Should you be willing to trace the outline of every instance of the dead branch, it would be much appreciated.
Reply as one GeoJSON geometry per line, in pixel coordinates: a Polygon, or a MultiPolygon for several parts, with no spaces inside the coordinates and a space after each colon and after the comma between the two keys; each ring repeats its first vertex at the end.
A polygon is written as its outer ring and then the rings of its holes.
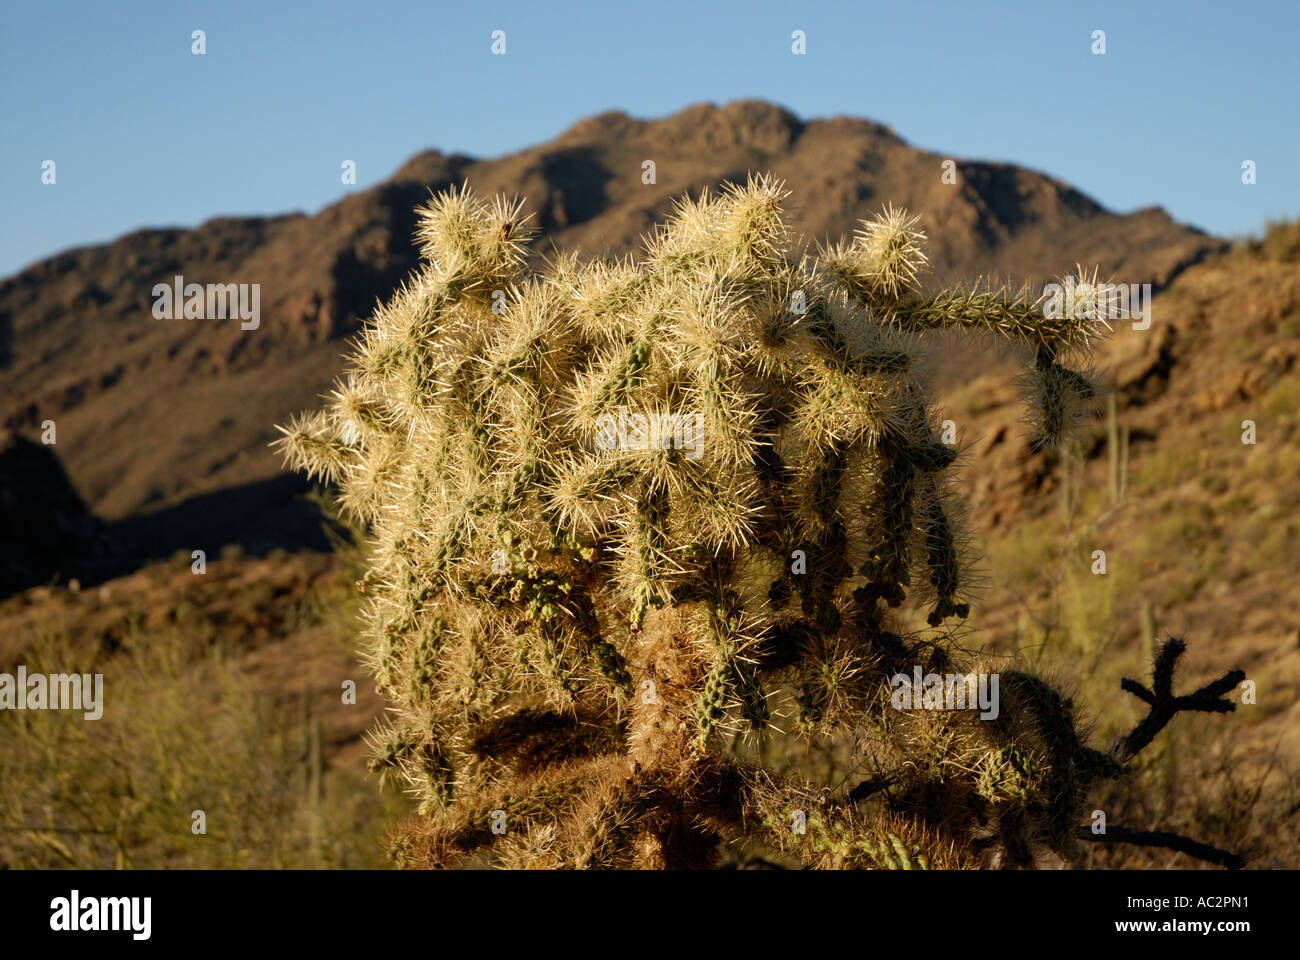
{"type": "Polygon", "coordinates": [[[1139,831],[1121,827],[1109,826],[1104,834],[1094,834],[1089,827],[1079,827],[1075,833],[1080,839],[1107,844],[1124,843],[1137,846],[1165,848],[1180,852],[1204,861],[1231,869],[1242,869],[1245,865],[1245,859],[1237,854],[1219,849],[1176,833],[1165,831],[1139,831]]]}
{"type": "Polygon", "coordinates": [[[1172,689],[1175,664],[1186,648],[1185,640],[1173,637],[1165,641],[1154,663],[1152,690],[1129,678],[1122,679],[1121,687],[1150,706],[1149,712],[1128,735],[1118,738],[1110,752],[1112,757],[1122,763],[1127,762],[1150,743],[1179,711],[1217,712],[1222,713],[1235,711],[1235,703],[1222,698],[1245,679],[1245,672],[1237,668],[1189,695],[1174,696],[1172,689]]]}

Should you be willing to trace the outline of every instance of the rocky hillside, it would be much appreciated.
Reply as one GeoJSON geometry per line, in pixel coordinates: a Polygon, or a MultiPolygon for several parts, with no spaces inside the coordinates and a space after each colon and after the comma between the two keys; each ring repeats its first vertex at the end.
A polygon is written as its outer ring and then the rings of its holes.
{"type": "Polygon", "coordinates": [[[413,208],[434,191],[467,180],[478,192],[524,196],[542,229],[534,247],[539,257],[554,248],[635,253],[638,238],[669,210],[673,196],[767,170],[797,187],[794,228],[814,240],[850,234],[857,220],[889,202],[919,213],[930,236],[931,282],[989,271],[1041,281],[1081,263],[1095,263],[1119,281],[1152,283],[1158,287],[1223,244],[1152,209],[1115,216],[1064,183],[1011,165],[957,160],[957,184],[941,182],[943,156],[912,148],[888,127],[849,116],[805,121],[770,103],[739,102],[720,107],[701,104],[655,121],[610,112],[583,120],[551,142],[492,160],[422,152],[377,187],[351,194],[314,215],[212,220],[194,229],[142,230],[105,245],[70,250],[0,282],[0,424],[28,432],[46,418],[58,422],[59,452],[75,487],[94,512],[118,524],[115,532],[136,554],[162,556],[182,547],[241,541],[247,546],[302,545],[314,537],[313,520],[288,508],[300,482],[283,474],[266,444],[291,411],[313,406],[340,370],[345,339],[415,263],[413,208]],[[238,320],[154,319],[152,288],[179,275],[188,283],[260,283],[260,326],[242,331],[238,320]],[[655,183],[643,183],[644,162],[654,161],[655,183]]]}
{"type": "Polygon", "coordinates": [[[0,431],[0,597],[55,579],[64,582],[74,579],[96,580],[113,572],[116,560],[103,524],[90,514],[72,486],[52,446],[30,441],[9,431],[0,431]]]}
{"type": "MultiPolygon", "coordinates": [[[[1181,829],[1247,852],[1255,865],[1294,866],[1300,858],[1300,613],[1296,605],[1295,569],[1300,550],[1300,224],[1277,226],[1254,248],[1216,256],[1180,274],[1154,302],[1150,330],[1121,323],[1099,352],[1115,397],[1117,467],[1127,432],[1127,464],[1118,498],[1110,490],[1111,442],[1104,416],[1087,427],[1065,457],[1031,452],[1014,390],[1002,372],[993,370],[946,394],[940,404],[970,442],[964,468],[970,520],[987,585],[972,617],[970,642],[990,652],[1028,657],[1063,679],[1097,719],[1096,738],[1102,745],[1140,719],[1140,703],[1119,689],[1122,677],[1145,678],[1154,636],[1183,636],[1189,647],[1175,682],[1183,692],[1239,667],[1255,685],[1253,703],[1235,691],[1236,712],[1226,716],[1179,717],[1149,763],[1141,790],[1118,791],[1106,801],[1113,822],[1181,829]],[[1104,574],[1096,565],[1097,550],[1105,551],[1104,574]]],[[[1098,866],[1188,865],[1172,854],[1134,854],[1126,862],[1100,855],[1098,866]]]]}

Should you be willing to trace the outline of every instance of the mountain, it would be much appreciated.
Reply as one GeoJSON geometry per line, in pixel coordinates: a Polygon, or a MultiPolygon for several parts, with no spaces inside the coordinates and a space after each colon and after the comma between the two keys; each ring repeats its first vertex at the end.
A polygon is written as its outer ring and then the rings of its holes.
{"type": "Polygon", "coordinates": [[[6,431],[0,431],[0,597],[56,578],[65,582],[74,579],[98,580],[111,574],[119,565],[103,525],[90,514],[72,486],[52,448],[6,431]]]}
{"type": "Polygon", "coordinates": [[[1008,164],[957,160],[957,184],[941,182],[943,156],[913,148],[886,126],[849,116],[804,121],[777,105],[743,100],[725,106],[695,105],[663,119],[641,120],[613,111],[583,120],[550,142],[491,160],[428,151],[413,157],[385,182],[345,197],[314,215],[215,219],[193,229],[143,229],[108,244],[65,251],[0,282],[0,426],[30,432],[48,418],[58,423],[58,452],[83,500],[136,555],[161,556],[180,548],[238,541],[254,548],[319,541],[312,511],[291,506],[303,482],[285,474],[266,445],[290,412],[313,406],[341,369],[346,339],[416,263],[414,210],[430,193],[464,181],[480,193],[523,196],[542,230],[533,247],[538,258],[555,248],[636,253],[640,237],[670,210],[673,197],[766,170],[785,180],[794,192],[791,227],[816,241],[850,234],[859,220],[890,202],[919,215],[930,239],[931,283],[988,272],[1042,282],[1081,263],[1097,265],[1118,282],[1152,283],[1157,289],[1225,244],[1152,208],[1117,216],[1058,180],[1008,164]],[[155,319],[154,285],[171,283],[178,274],[188,283],[260,284],[260,326],[244,331],[238,320],[155,319]],[[655,183],[642,182],[646,160],[654,161],[655,183]]]}

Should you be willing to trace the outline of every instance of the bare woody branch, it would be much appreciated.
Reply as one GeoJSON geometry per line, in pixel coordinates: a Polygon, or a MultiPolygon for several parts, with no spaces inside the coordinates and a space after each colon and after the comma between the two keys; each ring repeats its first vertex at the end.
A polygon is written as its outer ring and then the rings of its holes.
{"type": "Polygon", "coordinates": [[[1171,637],[1163,645],[1154,663],[1152,690],[1129,678],[1122,679],[1121,687],[1147,704],[1151,709],[1128,735],[1118,738],[1110,752],[1112,757],[1122,763],[1127,762],[1149,744],[1179,711],[1192,711],[1223,713],[1235,711],[1235,703],[1222,698],[1245,679],[1245,672],[1237,668],[1189,695],[1177,696],[1173,695],[1173,676],[1177,660],[1186,650],[1184,639],[1171,637]]]}
{"type": "Polygon", "coordinates": [[[1110,826],[1104,834],[1094,834],[1089,827],[1079,827],[1076,832],[1079,839],[1106,844],[1122,843],[1138,846],[1170,849],[1230,869],[1240,869],[1245,866],[1245,859],[1237,854],[1208,845],[1176,833],[1164,831],[1139,831],[1121,827],[1110,826]]]}

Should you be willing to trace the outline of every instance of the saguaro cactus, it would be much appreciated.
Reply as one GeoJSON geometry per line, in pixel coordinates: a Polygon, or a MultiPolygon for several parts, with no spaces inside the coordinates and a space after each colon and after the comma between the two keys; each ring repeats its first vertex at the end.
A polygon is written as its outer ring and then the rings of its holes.
{"type": "Polygon", "coordinates": [[[965,536],[947,481],[957,450],[939,441],[938,420],[913,368],[912,339],[921,330],[958,327],[1002,337],[1025,352],[1030,418],[1045,443],[1059,440],[1095,395],[1091,379],[1065,364],[1071,354],[1085,360],[1095,320],[1047,318],[1028,292],[984,285],[921,295],[922,235],[904,214],[888,210],[843,245],[795,258],[781,218],[783,187],[763,177],[679,204],[638,262],[560,257],[541,275],[523,271],[528,235],[519,204],[487,206],[465,190],[443,193],[419,212],[423,265],[367,325],[330,404],[282,429],[288,462],[339,486],[342,505],[371,526],[364,647],[392,719],[375,734],[374,768],[403,778],[422,803],[393,844],[399,864],[436,865],[476,862],[536,866],[707,866],[724,841],[756,836],[815,865],[954,866],[976,863],[982,835],[1018,863],[1040,842],[1069,853],[1088,779],[1119,772],[1119,760],[1080,745],[1067,698],[1028,674],[1005,674],[1000,717],[890,709],[890,678],[918,667],[958,669],[941,625],[968,612],[965,536]],[[790,734],[847,727],[868,729],[881,757],[880,778],[844,797],[740,763],[723,748],[722,732],[774,724],[790,734]],[[930,629],[925,637],[888,622],[909,594],[925,599],[930,629]],[[772,707],[779,689],[791,692],[787,717],[772,707]]]}

